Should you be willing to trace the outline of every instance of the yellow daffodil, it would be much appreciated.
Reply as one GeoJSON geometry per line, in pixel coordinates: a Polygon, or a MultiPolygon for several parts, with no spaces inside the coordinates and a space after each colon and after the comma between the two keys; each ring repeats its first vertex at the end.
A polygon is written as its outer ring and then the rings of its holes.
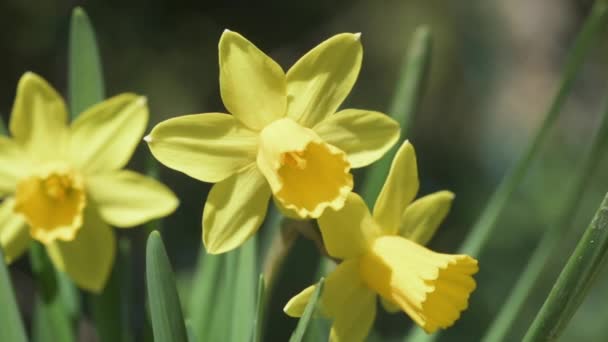
{"type": "Polygon", "coordinates": [[[399,128],[397,123],[384,114],[365,110],[347,109],[335,113],[354,85],[361,66],[362,50],[359,34],[339,34],[325,41],[306,54],[285,73],[279,65],[238,33],[226,30],[219,41],[220,93],[227,110],[233,114],[209,113],[183,116],[167,120],[156,126],[146,138],[152,153],[162,163],[202,181],[216,183],[210,192],[203,211],[203,241],[209,253],[222,253],[239,246],[257,230],[264,219],[271,194],[279,207],[291,216],[299,218],[318,218],[326,208],[340,209],[354,184],[349,169],[365,166],[380,158],[398,139],[399,128]]]}
{"type": "Polygon", "coordinates": [[[32,239],[38,240],[45,246],[51,260],[58,269],[67,273],[80,288],[95,292],[103,289],[113,264],[115,253],[115,236],[109,225],[124,228],[135,226],[155,218],[165,216],[175,210],[178,202],[172,192],[161,183],[132,171],[121,170],[129,160],[142,136],[148,120],[148,112],[145,98],[132,94],[123,94],[113,97],[86,110],[68,127],[67,112],[63,99],[44,79],[32,73],[27,73],[20,79],[10,121],[11,138],[0,136],[0,194],[5,198],[0,207],[0,241],[7,263],[12,262],[25,251],[32,239]]]}
{"type": "MultiPolygon", "coordinates": [[[[343,209],[339,211],[328,210],[319,219],[319,224],[328,253],[333,257],[343,260],[331,274],[327,277],[320,301],[320,313],[333,320],[330,341],[362,342],[368,334],[376,314],[376,295],[380,295],[383,306],[390,312],[403,311],[428,333],[451,326],[467,307],[469,295],[477,287],[472,275],[478,271],[477,261],[466,255],[453,255],[436,253],[424,247],[448,212],[454,195],[447,191],[436,192],[414,201],[419,186],[414,148],[406,141],[396,155],[386,182],[379,196],[372,215],[361,198],[354,193],[350,194],[343,209]]],[[[314,289],[315,284],[304,290],[289,301],[284,310],[289,316],[300,317],[314,289]]]]}

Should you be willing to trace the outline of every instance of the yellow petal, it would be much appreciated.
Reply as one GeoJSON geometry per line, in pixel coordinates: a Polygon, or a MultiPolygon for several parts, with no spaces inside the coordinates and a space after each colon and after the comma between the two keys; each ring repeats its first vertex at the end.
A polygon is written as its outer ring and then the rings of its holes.
{"type": "Polygon", "coordinates": [[[93,175],[87,178],[87,188],[90,195],[104,221],[114,226],[123,228],[136,226],[151,220],[169,215],[177,208],[179,202],[173,192],[160,182],[132,171],[122,170],[108,173],[93,175]]]}
{"type": "Polygon", "coordinates": [[[257,134],[246,128],[235,119],[232,115],[216,113],[208,113],[176,117],[162,122],[153,128],[152,132],[145,138],[153,155],[162,163],[171,168],[182,172],[194,178],[207,182],[219,182],[242,170],[255,161],[257,150],[257,134]]]}
{"type": "Polygon", "coordinates": [[[421,327],[428,333],[432,333],[440,328],[444,329],[450,326],[460,317],[460,313],[467,308],[469,295],[477,287],[472,275],[478,271],[477,260],[465,255],[453,255],[436,253],[407,239],[397,236],[384,236],[379,238],[374,242],[370,251],[361,258],[360,265],[360,274],[367,286],[382,296],[397,304],[421,327]]]}
{"type": "Polygon", "coordinates": [[[19,215],[13,212],[14,200],[13,198],[6,198],[0,206],[0,243],[5,259],[4,261],[9,264],[22,255],[30,244],[31,240],[25,220],[19,215]]]}
{"type": "Polygon", "coordinates": [[[82,289],[97,293],[102,291],[110,274],[115,256],[116,244],[114,234],[110,227],[105,223],[101,219],[91,207],[87,209],[83,226],[73,241],[66,242],[62,241],[56,241],[46,246],[50,258],[56,267],[60,270],[64,272],[82,289]]]}
{"type": "Polygon", "coordinates": [[[331,256],[342,259],[353,258],[366,252],[372,241],[380,235],[380,231],[373,219],[364,201],[356,193],[350,193],[348,196],[344,206],[341,210],[327,210],[318,220],[319,225],[327,251],[331,256]]]}
{"type": "Polygon", "coordinates": [[[369,333],[376,315],[376,295],[364,285],[359,274],[359,265],[358,260],[347,260],[336,267],[336,269],[328,276],[323,289],[321,300],[321,311],[323,315],[333,319],[333,323],[330,334],[330,341],[335,342],[350,342],[363,341],[369,333]]]}
{"type": "Polygon", "coordinates": [[[257,231],[265,217],[270,196],[270,190],[263,176],[253,163],[250,167],[214,185],[209,194],[203,212],[203,241],[208,253],[213,254],[223,253],[238,247],[257,231]]]}
{"type": "Polygon", "coordinates": [[[389,299],[387,299],[383,297],[381,297],[380,300],[382,305],[385,310],[386,311],[390,313],[396,313],[400,311],[401,311],[401,309],[398,304],[395,303],[389,299]]]}
{"type": "Polygon", "coordinates": [[[312,130],[301,126],[288,118],[275,121],[261,132],[259,148],[257,159],[257,165],[268,181],[275,197],[279,201],[280,205],[300,218],[318,218],[327,207],[337,209],[341,208],[347,195],[352,189],[353,185],[352,176],[349,172],[350,166],[343,151],[331,145],[327,144],[312,130]]]}
{"type": "Polygon", "coordinates": [[[250,42],[238,33],[226,30],[221,36],[219,44],[220,88],[222,100],[228,111],[249,128],[258,130],[275,120],[285,116],[286,106],[286,81],[284,72],[279,65],[250,42]]]}
{"type": "Polygon", "coordinates": [[[18,179],[23,176],[23,174],[29,172],[29,163],[22,148],[13,140],[3,136],[0,136],[0,195],[9,194],[14,193],[18,179]]]}
{"type": "Polygon", "coordinates": [[[49,163],[41,166],[33,173],[24,177],[18,182],[15,194],[15,202],[14,211],[23,215],[30,228],[30,233],[32,237],[46,244],[58,239],[68,241],[74,239],[83,222],[83,211],[87,203],[83,178],[79,173],[63,163],[49,163]]]}
{"type": "Polygon", "coordinates": [[[62,156],[65,150],[68,136],[67,119],[67,112],[65,104],[61,96],[41,77],[31,72],[26,72],[19,81],[16,96],[10,120],[10,131],[15,141],[38,159],[47,160],[62,156]]]}
{"type": "Polygon", "coordinates": [[[148,110],[145,98],[129,93],[125,93],[111,98],[93,106],[78,116],[71,126],[70,156],[76,166],[89,173],[114,170],[124,167],[131,157],[144,132],[148,119],[148,110]]]}
{"type": "Polygon", "coordinates": [[[424,245],[428,243],[441,223],[447,215],[450,209],[454,196],[453,192],[445,191],[441,191],[419,198],[406,208],[403,214],[400,226],[399,233],[404,237],[420,244],[424,245]]]}
{"type": "Polygon", "coordinates": [[[387,235],[397,234],[399,229],[402,215],[407,206],[410,204],[415,197],[419,187],[417,165],[415,152],[413,146],[406,140],[397,152],[394,158],[386,181],[376,201],[373,212],[374,218],[387,235]]]}
{"type": "Polygon", "coordinates": [[[287,73],[287,92],[288,96],[287,111],[287,116],[293,119],[306,127],[312,127],[323,120],[329,115],[334,114],[351,90],[356,80],[360,70],[363,53],[359,34],[343,33],[334,36],[323,42],[306,54],[293,65],[287,73]]]}
{"type": "Polygon", "coordinates": [[[302,316],[307,305],[317,285],[311,285],[290,299],[283,309],[286,314],[292,317],[300,317],[302,316]]]}
{"type": "Polygon", "coordinates": [[[377,160],[381,157],[395,144],[399,137],[399,123],[382,113],[370,111],[354,109],[347,109],[330,116],[325,120],[316,125],[314,129],[326,142],[335,146],[342,150],[348,155],[348,159],[353,168],[362,167],[368,165],[377,160]]]}

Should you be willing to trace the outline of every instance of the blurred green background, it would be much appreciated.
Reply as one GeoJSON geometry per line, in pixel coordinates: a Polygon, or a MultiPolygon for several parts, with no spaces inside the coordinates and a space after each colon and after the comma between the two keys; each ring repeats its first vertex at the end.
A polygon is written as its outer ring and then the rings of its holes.
{"type": "MultiPolygon", "coordinates": [[[[587,0],[519,0],[452,2],[438,0],[344,1],[181,1],[159,0],[119,1],[1,0],[0,11],[0,114],[8,120],[18,78],[28,69],[40,74],[66,95],[67,41],[71,9],[78,4],[85,8],[95,28],[102,58],[108,96],[130,90],[148,96],[151,113],[150,127],[167,118],[183,114],[225,111],[219,95],[217,49],[218,39],[225,28],[240,32],[287,69],[297,58],[323,40],[339,32],[362,32],[364,58],[360,78],[344,106],[387,111],[408,42],[416,26],[427,24],[433,33],[433,61],[424,97],[408,137],[417,149],[423,195],[443,188],[455,192],[456,198],[452,211],[431,244],[432,249],[443,252],[455,251],[508,167],[516,160],[537,128],[557,86],[565,56],[592,3],[587,0]]],[[[479,339],[498,310],[547,224],[553,221],[574,168],[588,143],[608,93],[608,40],[588,57],[586,64],[548,142],[542,146],[542,155],[536,159],[481,257],[478,284],[469,309],[442,339],[470,341],[479,339]]],[[[161,166],[161,179],[175,191],[182,202],[178,210],[164,221],[162,234],[178,277],[182,299],[189,298],[189,285],[201,246],[201,212],[209,185],[161,166]]],[[[288,298],[314,281],[318,257],[314,243],[300,237],[293,249],[271,301],[265,340],[284,341],[297,323],[281,312],[288,298]]],[[[582,199],[574,224],[543,275],[543,280],[518,321],[517,337],[526,329],[608,187],[608,158],[603,159],[582,199]]],[[[603,274],[561,339],[601,340],[608,332],[605,292],[608,288],[608,274],[603,274]]],[[[120,232],[133,240],[134,291],[132,316],[140,339],[144,329],[144,229],[120,232]]],[[[25,258],[10,269],[26,320],[31,319],[33,283],[25,258]]],[[[401,338],[411,323],[405,314],[389,315],[383,312],[376,321],[374,334],[388,340],[401,338]]],[[[92,322],[85,316],[80,325],[80,341],[95,341],[92,322]]],[[[144,170],[147,148],[142,144],[129,167],[144,170]]]]}

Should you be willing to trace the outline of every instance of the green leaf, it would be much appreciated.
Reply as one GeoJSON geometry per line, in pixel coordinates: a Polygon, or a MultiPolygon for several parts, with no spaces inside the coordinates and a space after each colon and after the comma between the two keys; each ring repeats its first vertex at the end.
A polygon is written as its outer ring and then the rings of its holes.
{"type": "Polygon", "coordinates": [[[524,342],[557,340],[563,330],[583,300],[608,253],[608,194],[606,194],[593,219],[567,262],[549,295],[524,338],[524,342]]]}
{"type": "Polygon", "coordinates": [[[98,295],[91,295],[91,303],[93,317],[95,322],[100,341],[111,342],[127,342],[133,340],[129,318],[130,297],[131,249],[130,241],[124,237],[119,240],[119,246],[118,253],[112,273],[102,293],[98,295]]]}
{"type": "Polygon", "coordinates": [[[214,304],[218,297],[218,289],[221,278],[221,274],[222,268],[225,268],[225,254],[221,255],[210,255],[205,253],[204,249],[201,249],[197,268],[195,272],[189,312],[190,312],[190,318],[199,341],[209,340],[209,332],[211,329],[212,316],[217,315],[214,304]]]}
{"type": "Polygon", "coordinates": [[[233,286],[232,315],[232,326],[230,330],[231,341],[235,342],[246,341],[250,341],[252,337],[253,327],[253,323],[256,311],[255,306],[256,276],[258,273],[256,268],[257,258],[257,238],[255,234],[243,245],[236,251],[238,260],[235,281],[233,286]]]}
{"type": "Polygon", "coordinates": [[[146,275],[149,305],[154,337],[154,342],[187,342],[187,334],[183,316],[177,291],[173,272],[161,237],[159,233],[155,231],[149,235],[146,248],[146,275]]]}
{"type": "Polygon", "coordinates": [[[321,278],[316,287],[306,307],[302,316],[299,320],[296,328],[290,338],[289,342],[301,342],[303,339],[306,333],[312,317],[316,309],[318,300],[319,300],[322,292],[324,282],[324,278],[321,278]]]}
{"type": "Polygon", "coordinates": [[[7,268],[4,262],[4,258],[1,248],[0,250],[0,303],[2,303],[0,306],[0,341],[25,342],[27,341],[25,330],[20,315],[19,309],[15,300],[14,293],[7,268]]]}
{"type": "Polygon", "coordinates": [[[196,342],[197,340],[196,336],[191,320],[186,320],[186,323],[185,323],[188,336],[188,342],[196,342]]]}
{"type": "Polygon", "coordinates": [[[34,311],[34,327],[33,340],[42,342],[49,341],[60,341],[70,342],[74,341],[73,326],[70,313],[64,300],[60,292],[62,288],[57,274],[47,255],[44,247],[39,242],[33,242],[30,248],[30,260],[37,290],[34,311]]]}
{"type": "Polygon", "coordinates": [[[99,54],[94,31],[87,15],[82,8],[77,7],[72,11],[69,42],[69,69],[68,91],[69,105],[72,119],[76,118],[76,116],[90,106],[101,101],[105,98],[103,77],[99,54]]]}
{"type": "Polygon", "coordinates": [[[552,223],[548,225],[539,244],[538,244],[511,292],[505,301],[500,311],[488,329],[484,340],[493,341],[501,341],[506,339],[507,335],[512,330],[516,320],[520,317],[520,313],[542,275],[544,270],[551,261],[551,257],[555,251],[559,249],[559,244],[572,225],[585,190],[598,163],[602,160],[603,146],[608,135],[608,102],[607,100],[599,127],[595,132],[590,145],[580,163],[574,166],[572,183],[568,185],[568,190],[561,203],[557,216],[552,223]]]}
{"type": "Polygon", "coordinates": [[[253,342],[261,342],[262,340],[264,323],[265,311],[265,286],[264,275],[261,273],[258,280],[258,285],[256,305],[256,314],[253,325],[253,342]]]}
{"type": "Polygon", "coordinates": [[[424,85],[430,64],[431,56],[431,37],[430,30],[425,26],[421,26],[415,32],[408,48],[407,55],[401,68],[398,81],[388,113],[401,125],[401,137],[398,143],[394,146],[378,161],[371,166],[365,177],[361,192],[362,196],[370,208],[372,208],[381,189],[385,181],[393,159],[399,147],[408,134],[411,120],[414,114],[417,110],[423,93],[424,85]]]}

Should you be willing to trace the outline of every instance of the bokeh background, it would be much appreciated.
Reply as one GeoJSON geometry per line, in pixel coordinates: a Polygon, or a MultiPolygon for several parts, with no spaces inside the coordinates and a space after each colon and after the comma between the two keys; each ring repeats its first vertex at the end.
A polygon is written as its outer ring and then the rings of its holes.
{"type": "MultiPolygon", "coordinates": [[[[409,40],[418,25],[427,25],[433,33],[433,52],[431,70],[422,102],[408,137],[417,149],[423,194],[445,188],[457,193],[453,209],[430,246],[441,252],[455,251],[505,172],[522,153],[556,91],[565,56],[591,6],[591,0],[544,0],[454,1],[428,0],[244,1],[183,1],[159,0],[115,1],[1,0],[0,11],[0,114],[7,121],[20,75],[29,70],[39,73],[66,95],[67,41],[71,9],[78,4],[85,8],[95,28],[102,58],[108,96],[131,90],[147,96],[151,111],[150,127],[164,119],[183,114],[225,111],[219,97],[217,42],[225,27],[243,34],[287,69],[297,58],[323,40],[339,32],[362,32],[364,59],[360,77],[344,106],[387,111],[409,40]]],[[[605,38],[591,53],[558,121],[494,233],[490,243],[481,256],[478,288],[464,317],[443,337],[456,341],[477,341],[498,310],[544,230],[554,221],[575,167],[588,144],[608,94],[608,42],[605,38]]],[[[179,280],[182,299],[189,298],[189,285],[201,246],[201,210],[210,186],[161,166],[160,176],[181,198],[180,208],[164,221],[162,234],[179,280]]],[[[603,160],[596,170],[569,231],[543,275],[542,280],[518,322],[515,336],[521,336],[537,311],[556,276],[608,188],[608,160],[603,160]]],[[[314,243],[299,237],[271,301],[266,336],[267,341],[285,341],[297,322],[283,315],[281,309],[288,298],[313,281],[318,258],[314,243]]],[[[563,340],[601,341],[608,334],[606,297],[608,274],[602,274],[563,336],[563,340]]],[[[133,241],[133,320],[140,337],[144,335],[144,249],[146,234],[143,229],[120,232],[133,241]]],[[[30,320],[33,286],[27,260],[22,260],[10,269],[26,319],[30,320]]],[[[382,314],[375,323],[374,334],[388,341],[400,339],[411,324],[407,316],[382,314]]],[[[142,145],[129,167],[143,171],[148,148],[142,145]]],[[[81,324],[81,341],[96,341],[87,316],[81,324]]]]}

